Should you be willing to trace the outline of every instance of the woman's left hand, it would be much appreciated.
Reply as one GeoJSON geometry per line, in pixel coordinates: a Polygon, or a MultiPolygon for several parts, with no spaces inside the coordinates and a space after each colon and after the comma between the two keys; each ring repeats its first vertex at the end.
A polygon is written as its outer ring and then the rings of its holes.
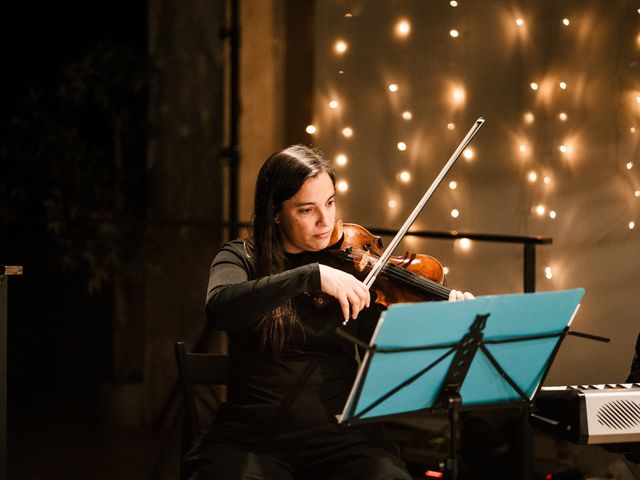
{"type": "Polygon", "coordinates": [[[455,301],[470,300],[475,298],[474,295],[468,292],[463,292],[455,290],[451,290],[449,296],[449,301],[455,301]]]}

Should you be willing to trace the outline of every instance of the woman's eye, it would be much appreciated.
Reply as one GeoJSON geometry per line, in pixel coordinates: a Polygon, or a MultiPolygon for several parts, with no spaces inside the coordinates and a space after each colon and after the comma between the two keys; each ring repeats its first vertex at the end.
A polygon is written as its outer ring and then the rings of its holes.
{"type": "Polygon", "coordinates": [[[300,210],[300,213],[303,214],[307,214],[311,212],[313,210],[309,208],[304,209],[300,210]]]}

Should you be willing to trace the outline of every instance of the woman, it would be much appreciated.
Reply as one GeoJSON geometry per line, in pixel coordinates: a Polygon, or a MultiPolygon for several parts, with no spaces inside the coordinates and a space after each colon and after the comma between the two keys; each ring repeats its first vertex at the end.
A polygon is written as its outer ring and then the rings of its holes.
{"type": "MultiPolygon", "coordinates": [[[[336,425],[335,416],[343,407],[356,374],[357,362],[353,345],[335,336],[335,327],[344,319],[353,318],[346,328],[352,333],[368,340],[380,312],[363,283],[349,274],[318,262],[318,252],[328,248],[335,222],[335,173],[318,151],[298,144],[270,156],[259,171],[255,192],[252,236],[247,240],[236,240],[225,244],[212,261],[205,312],[214,327],[228,332],[231,367],[228,399],[218,412],[215,425],[189,456],[196,470],[191,479],[403,479],[411,479],[398,456],[396,446],[384,438],[380,425],[346,427],[336,425]],[[335,308],[316,309],[307,294],[320,291],[336,299],[335,308]]],[[[452,291],[451,300],[472,298],[471,294],[452,291]]]]}

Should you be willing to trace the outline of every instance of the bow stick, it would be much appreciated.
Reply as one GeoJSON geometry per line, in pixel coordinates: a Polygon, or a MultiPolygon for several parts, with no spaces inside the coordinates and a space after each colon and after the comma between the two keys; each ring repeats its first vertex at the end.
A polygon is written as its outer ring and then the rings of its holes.
{"type": "MultiPolygon", "coordinates": [[[[432,195],[461,154],[471,141],[485,121],[483,117],[479,117],[476,121],[431,185],[425,193],[405,222],[371,269],[363,282],[369,289],[374,282],[378,275],[399,243],[413,223],[432,195]]],[[[343,322],[343,325],[347,325],[348,319],[343,322]]]]}

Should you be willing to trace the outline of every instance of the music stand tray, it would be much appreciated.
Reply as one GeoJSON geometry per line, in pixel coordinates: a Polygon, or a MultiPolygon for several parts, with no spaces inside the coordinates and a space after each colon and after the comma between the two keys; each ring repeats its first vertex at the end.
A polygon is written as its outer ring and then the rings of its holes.
{"type": "Polygon", "coordinates": [[[430,302],[393,305],[382,314],[368,346],[340,330],[339,334],[366,348],[366,353],[347,401],[337,422],[344,424],[386,419],[400,415],[443,408],[448,409],[451,433],[450,454],[446,464],[452,480],[458,479],[459,415],[460,410],[511,404],[528,405],[542,383],[578,309],[584,289],[552,292],[487,296],[460,302],[430,302]]]}

